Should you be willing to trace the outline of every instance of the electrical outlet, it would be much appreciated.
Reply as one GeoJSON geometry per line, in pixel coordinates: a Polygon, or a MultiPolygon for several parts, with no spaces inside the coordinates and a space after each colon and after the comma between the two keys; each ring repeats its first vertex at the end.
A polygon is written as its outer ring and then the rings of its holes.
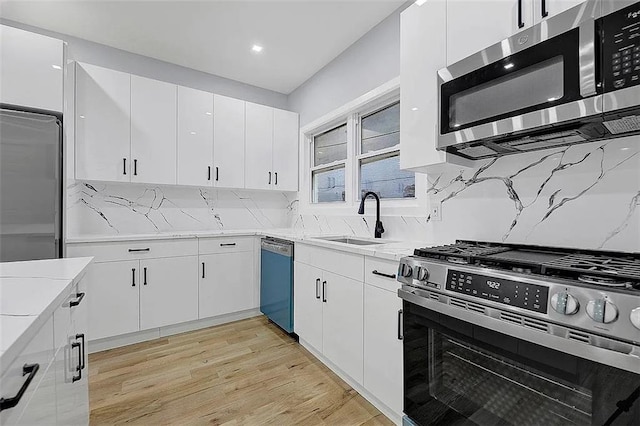
{"type": "Polygon", "coordinates": [[[429,212],[430,217],[430,221],[441,221],[442,219],[441,202],[435,202],[431,204],[430,209],[430,214],[429,212]]]}

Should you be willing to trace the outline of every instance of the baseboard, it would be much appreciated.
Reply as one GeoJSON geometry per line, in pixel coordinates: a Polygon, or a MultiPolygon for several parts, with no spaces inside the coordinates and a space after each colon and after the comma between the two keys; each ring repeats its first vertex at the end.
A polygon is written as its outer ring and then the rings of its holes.
{"type": "Polygon", "coordinates": [[[369,392],[353,378],[343,371],[309,344],[300,337],[299,343],[326,366],[348,384],[396,425],[402,425],[402,413],[397,413],[391,409],[369,392]]]}
{"type": "Polygon", "coordinates": [[[157,328],[102,339],[90,340],[88,343],[88,352],[93,353],[130,345],[182,333],[219,325],[262,315],[258,308],[244,311],[198,320],[157,328]]]}

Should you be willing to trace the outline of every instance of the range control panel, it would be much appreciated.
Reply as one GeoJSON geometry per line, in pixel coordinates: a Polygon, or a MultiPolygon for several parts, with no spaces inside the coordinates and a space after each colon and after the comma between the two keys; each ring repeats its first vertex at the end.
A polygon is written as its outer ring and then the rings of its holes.
{"type": "Polygon", "coordinates": [[[632,5],[601,18],[603,68],[602,66],[605,93],[640,84],[640,1],[632,5]]]}
{"type": "Polygon", "coordinates": [[[492,277],[449,269],[447,276],[446,289],[471,296],[522,308],[532,311],[547,314],[548,287],[492,277]]]}

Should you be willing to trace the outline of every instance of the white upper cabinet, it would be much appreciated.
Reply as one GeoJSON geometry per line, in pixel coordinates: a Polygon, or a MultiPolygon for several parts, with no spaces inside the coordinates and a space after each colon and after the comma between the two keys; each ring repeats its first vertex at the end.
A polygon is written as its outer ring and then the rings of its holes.
{"type": "Polygon", "coordinates": [[[273,109],[273,147],[272,160],[274,176],[273,183],[275,189],[282,191],[298,191],[298,161],[299,131],[299,118],[297,113],[278,109],[273,109]]]}
{"type": "Polygon", "coordinates": [[[533,12],[534,22],[538,23],[546,19],[556,15],[577,5],[584,3],[587,0],[533,0],[533,12]]]}
{"type": "Polygon", "coordinates": [[[425,168],[447,162],[462,165],[470,165],[469,161],[436,149],[438,133],[438,92],[437,71],[446,66],[446,44],[442,37],[445,32],[447,0],[431,0],[420,6],[413,4],[401,13],[401,48],[400,57],[401,61],[400,114],[400,168],[416,171],[425,171],[425,168]]]}
{"type": "Polygon", "coordinates": [[[131,159],[132,165],[131,182],[145,183],[176,184],[176,121],[177,85],[132,75],[131,80],[131,159]]]}
{"type": "Polygon", "coordinates": [[[130,151],[130,74],[90,65],[77,63],[76,67],[75,120],[75,150],[76,178],[83,180],[94,180],[130,182],[130,151]]]}
{"type": "Polygon", "coordinates": [[[0,25],[0,88],[0,102],[2,103],[58,112],[63,112],[63,58],[64,46],[63,41],[7,26],[0,25]]]}
{"type": "Polygon", "coordinates": [[[184,87],[178,87],[177,134],[177,184],[182,185],[211,186],[213,181],[213,94],[198,90],[184,87]]]}
{"type": "Polygon", "coordinates": [[[453,64],[522,30],[533,25],[533,13],[532,0],[447,0],[446,32],[447,48],[447,65],[453,64]]]}
{"type": "Polygon", "coordinates": [[[267,106],[246,102],[246,156],[245,183],[246,188],[255,189],[270,189],[274,181],[272,162],[273,126],[273,108],[267,106]]]}
{"type": "Polygon", "coordinates": [[[214,179],[214,186],[232,188],[244,188],[245,152],[245,101],[239,100],[214,94],[214,179]]]}

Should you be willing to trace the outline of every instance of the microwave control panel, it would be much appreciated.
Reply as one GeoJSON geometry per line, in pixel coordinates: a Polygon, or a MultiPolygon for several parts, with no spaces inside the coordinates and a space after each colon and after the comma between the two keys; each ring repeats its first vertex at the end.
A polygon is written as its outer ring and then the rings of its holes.
{"type": "Polygon", "coordinates": [[[447,275],[446,289],[455,292],[508,305],[517,307],[540,313],[547,313],[547,305],[549,289],[544,286],[486,276],[449,269],[447,275]]]}
{"type": "Polygon", "coordinates": [[[601,18],[600,26],[602,38],[602,67],[604,86],[604,91],[609,92],[640,84],[640,1],[632,5],[601,18]]]}

